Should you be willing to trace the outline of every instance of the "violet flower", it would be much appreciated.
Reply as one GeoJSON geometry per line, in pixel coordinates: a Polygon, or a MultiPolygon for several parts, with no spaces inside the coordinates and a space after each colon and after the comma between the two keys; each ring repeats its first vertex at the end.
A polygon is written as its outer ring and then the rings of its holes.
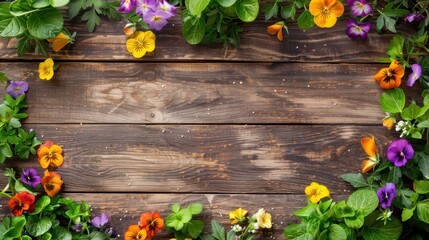
{"type": "Polygon", "coordinates": [[[156,7],[156,3],[155,0],[137,0],[136,9],[136,13],[139,15],[143,16],[149,11],[155,11],[156,7]]]}
{"type": "Polygon", "coordinates": [[[393,201],[396,196],[396,187],[394,183],[386,183],[386,186],[384,187],[379,188],[377,191],[377,196],[378,196],[381,207],[381,208],[385,209],[390,207],[391,206],[393,201]]]}
{"type": "Polygon", "coordinates": [[[40,184],[41,180],[40,176],[38,174],[36,169],[34,168],[30,168],[26,170],[23,170],[23,172],[20,179],[22,182],[34,188],[35,188],[40,184]]]}
{"type": "Polygon", "coordinates": [[[101,216],[97,216],[92,219],[91,222],[92,225],[97,228],[101,228],[105,226],[109,222],[109,218],[107,214],[105,213],[104,212],[101,216]]]}
{"type": "Polygon", "coordinates": [[[347,24],[346,34],[351,38],[354,39],[360,38],[362,39],[366,39],[369,31],[370,29],[370,23],[358,23],[353,19],[349,19],[346,24],[347,24]]]}
{"type": "Polygon", "coordinates": [[[167,23],[167,19],[171,17],[171,15],[165,11],[161,10],[156,10],[155,12],[151,11],[149,11],[143,16],[144,22],[148,24],[150,29],[153,29],[158,31],[162,29],[167,23]]]}
{"type": "Polygon", "coordinates": [[[27,90],[28,92],[28,83],[24,81],[8,81],[8,85],[6,90],[9,95],[15,99],[21,95],[24,95],[27,90]]]}
{"type": "Polygon", "coordinates": [[[164,0],[158,0],[157,4],[156,9],[164,11],[170,15],[173,16],[175,16],[176,12],[176,7],[175,7],[166,1],[164,0]]]}
{"type": "Polygon", "coordinates": [[[349,5],[350,3],[351,8],[351,12],[353,16],[358,17],[363,17],[373,12],[372,6],[365,1],[367,0],[354,0],[352,1],[348,0],[349,5]]]}
{"type": "Polygon", "coordinates": [[[103,231],[110,236],[112,236],[116,235],[116,230],[115,232],[114,228],[110,227],[107,228],[103,231]]]}
{"type": "Polygon", "coordinates": [[[387,156],[388,160],[392,162],[396,167],[402,167],[406,165],[407,161],[411,159],[412,158],[414,154],[414,150],[411,145],[407,140],[403,139],[400,139],[393,141],[389,146],[387,150],[387,156]]]}
{"type": "Polygon", "coordinates": [[[422,69],[420,65],[416,63],[411,65],[412,72],[408,77],[408,79],[406,85],[410,87],[413,86],[416,81],[417,80],[421,77],[422,73],[422,69]]]}
{"type": "Polygon", "coordinates": [[[121,0],[120,6],[117,10],[118,12],[127,13],[131,12],[136,6],[136,0],[121,0]]]}
{"type": "Polygon", "coordinates": [[[415,22],[419,22],[426,18],[425,17],[423,14],[419,13],[411,13],[407,14],[404,18],[405,22],[410,22],[408,23],[415,22]]]}

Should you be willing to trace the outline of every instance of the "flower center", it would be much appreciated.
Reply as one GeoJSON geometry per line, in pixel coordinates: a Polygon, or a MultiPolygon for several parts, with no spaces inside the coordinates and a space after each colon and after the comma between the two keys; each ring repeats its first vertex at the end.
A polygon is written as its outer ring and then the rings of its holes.
{"type": "Polygon", "coordinates": [[[404,153],[402,152],[400,152],[400,156],[403,157],[404,157],[404,153]]]}
{"type": "Polygon", "coordinates": [[[363,9],[364,9],[364,5],[360,2],[356,1],[358,2],[355,2],[355,4],[358,8],[363,9]]]}
{"type": "Polygon", "coordinates": [[[155,21],[160,21],[162,18],[159,16],[154,16],[153,19],[155,21]]]}
{"type": "Polygon", "coordinates": [[[20,92],[20,87],[16,87],[14,90],[14,92],[18,92],[16,93],[20,92]]]}

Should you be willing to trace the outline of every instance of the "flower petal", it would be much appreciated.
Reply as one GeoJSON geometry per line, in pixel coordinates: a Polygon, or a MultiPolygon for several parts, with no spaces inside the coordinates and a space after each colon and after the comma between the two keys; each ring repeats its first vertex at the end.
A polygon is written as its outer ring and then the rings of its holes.
{"type": "Polygon", "coordinates": [[[373,137],[365,137],[361,139],[361,144],[366,154],[370,157],[374,159],[375,159],[378,152],[375,142],[375,138],[373,137]]]}
{"type": "Polygon", "coordinates": [[[344,11],[344,7],[342,3],[338,1],[336,1],[330,8],[330,10],[333,14],[334,16],[339,17],[343,15],[344,11]]]}
{"type": "Polygon", "coordinates": [[[309,9],[310,13],[314,16],[321,14],[325,6],[324,1],[325,0],[312,0],[309,5],[309,9]]]}

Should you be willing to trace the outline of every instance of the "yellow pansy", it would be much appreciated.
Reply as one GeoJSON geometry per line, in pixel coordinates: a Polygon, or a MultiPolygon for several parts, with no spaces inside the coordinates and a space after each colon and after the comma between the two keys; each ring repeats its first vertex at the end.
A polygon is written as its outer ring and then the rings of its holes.
{"type": "Polygon", "coordinates": [[[126,41],[126,45],[127,51],[131,53],[132,54],[134,58],[140,58],[144,56],[147,52],[153,52],[155,49],[155,42],[156,38],[155,34],[151,31],[141,32],[143,31],[138,31],[133,35],[126,41]]]}
{"type": "Polygon", "coordinates": [[[330,198],[330,194],[329,190],[326,186],[319,184],[315,182],[312,182],[310,185],[305,188],[305,192],[309,199],[312,203],[317,203],[322,199],[326,197],[330,198]]]}
{"type": "Polygon", "coordinates": [[[230,220],[232,220],[231,223],[231,225],[234,225],[245,220],[245,217],[247,213],[247,210],[241,209],[243,208],[239,208],[235,210],[230,212],[229,215],[230,220]]]}
{"type": "Polygon", "coordinates": [[[39,68],[38,70],[39,74],[39,78],[42,80],[51,80],[54,74],[54,60],[53,62],[52,58],[47,58],[45,61],[39,64],[39,68]]]}
{"type": "Polygon", "coordinates": [[[344,7],[340,1],[336,0],[311,0],[309,7],[310,14],[311,13],[314,17],[314,22],[318,27],[325,28],[329,28],[333,27],[336,23],[337,22],[337,18],[341,16],[344,12],[344,7]]]}
{"type": "Polygon", "coordinates": [[[272,226],[271,218],[271,214],[267,213],[266,213],[265,209],[261,208],[256,214],[256,217],[258,225],[261,228],[271,228],[272,226]]]}

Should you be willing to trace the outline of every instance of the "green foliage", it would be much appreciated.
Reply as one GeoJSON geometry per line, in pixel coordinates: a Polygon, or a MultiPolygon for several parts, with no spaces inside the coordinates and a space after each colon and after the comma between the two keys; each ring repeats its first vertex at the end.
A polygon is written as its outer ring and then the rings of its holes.
{"type": "Polygon", "coordinates": [[[203,208],[202,204],[198,203],[189,204],[187,208],[183,208],[178,204],[174,204],[171,208],[172,212],[166,219],[166,230],[174,234],[175,238],[178,240],[183,240],[187,238],[195,239],[199,237],[202,232],[204,228],[204,224],[201,220],[193,219],[202,212],[203,208]]]}
{"type": "Polygon", "coordinates": [[[383,111],[390,113],[401,113],[403,109],[405,106],[405,95],[403,90],[399,88],[393,88],[395,89],[388,90],[382,93],[380,100],[380,105],[383,111]]]}
{"type": "Polygon", "coordinates": [[[226,235],[224,227],[221,226],[217,221],[213,220],[211,222],[211,233],[207,235],[202,237],[201,239],[206,240],[234,240],[235,238],[235,233],[233,230],[229,231],[226,235]]]}

